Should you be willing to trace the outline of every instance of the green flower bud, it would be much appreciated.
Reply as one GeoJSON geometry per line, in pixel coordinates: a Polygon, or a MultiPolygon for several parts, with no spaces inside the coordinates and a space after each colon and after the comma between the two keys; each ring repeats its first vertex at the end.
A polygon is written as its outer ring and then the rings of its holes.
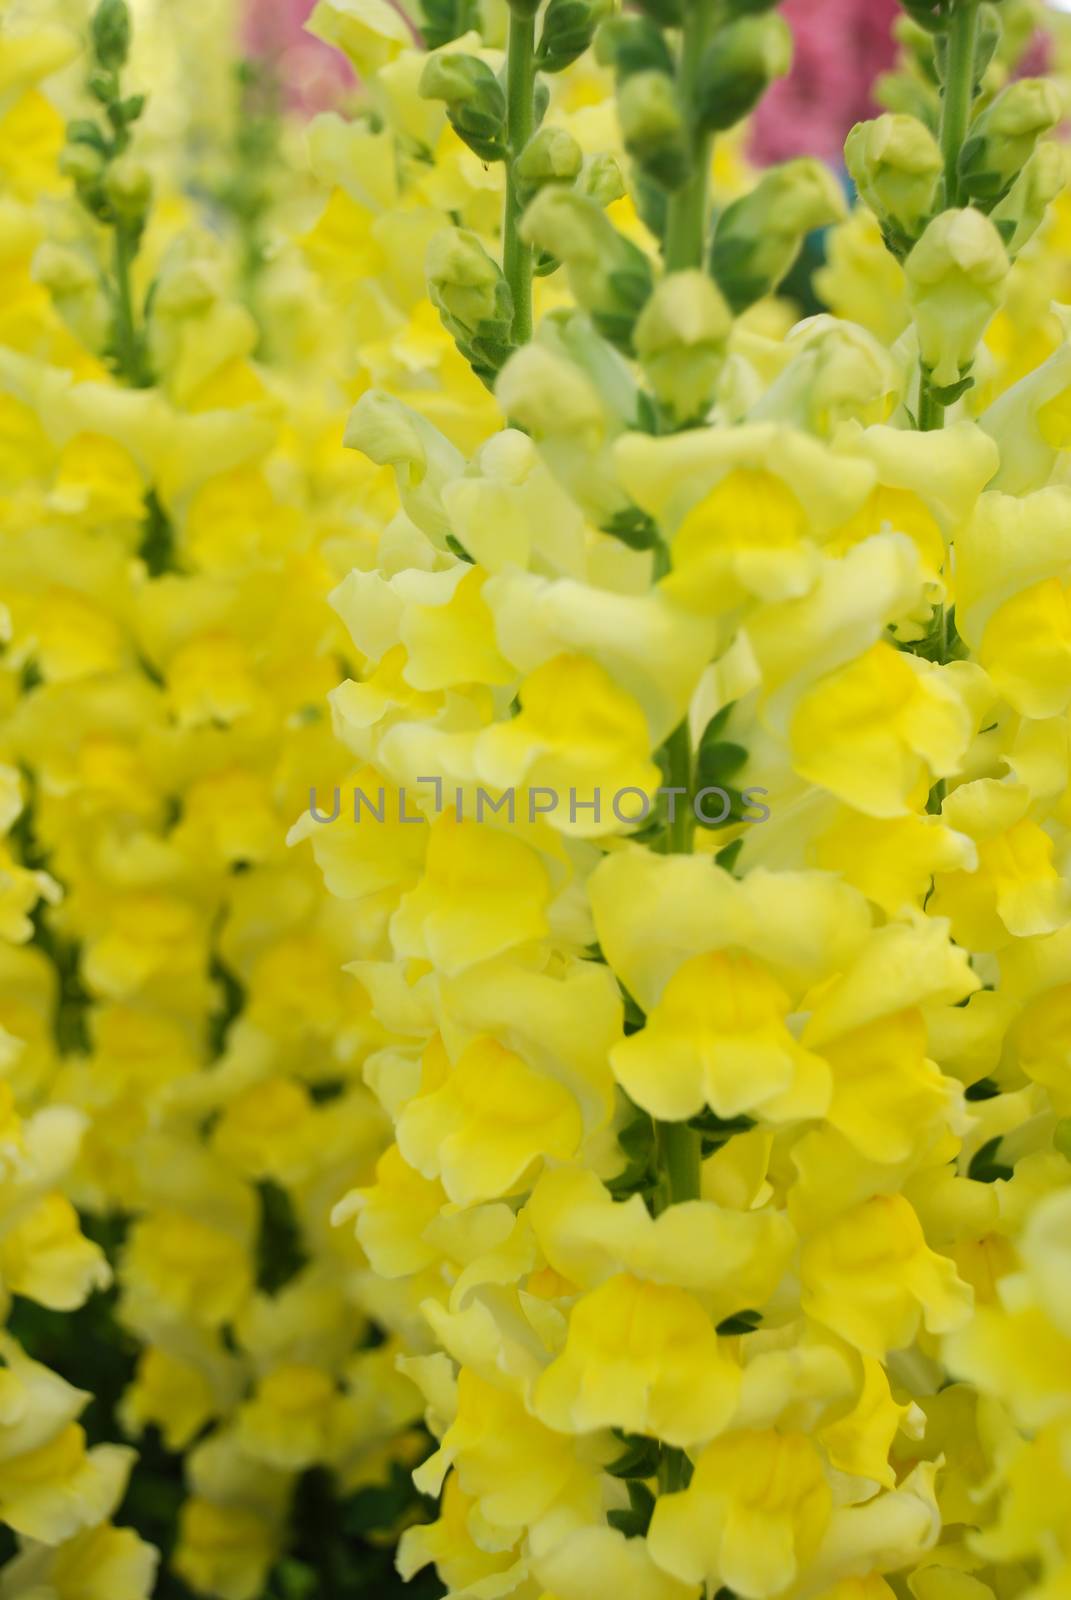
{"type": "Polygon", "coordinates": [[[940,81],[937,67],[934,35],[916,24],[908,16],[900,16],[894,23],[893,36],[909,66],[915,69],[927,85],[938,87],[940,81]]]}
{"type": "Polygon", "coordinates": [[[755,189],[729,206],[718,220],[711,249],[710,270],[736,315],[777,287],[794,263],[807,233],[846,218],[847,209],[842,189],[824,163],[811,158],[803,158],[769,169],[755,189]]]}
{"type": "Polygon", "coordinates": [[[1044,220],[1048,207],[1064,188],[1071,177],[1071,165],[1066,147],[1053,141],[1043,141],[1037,147],[1007,195],[990,215],[1002,238],[1009,255],[1013,260],[1034,235],[1044,220]]]}
{"type": "Polygon", "coordinates": [[[979,9],[974,60],[974,73],[976,86],[981,83],[1000,47],[1004,36],[1004,29],[1001,17],[994,4],[982,4],[979,9]]]}
{"type": "Polygon", "coordinates": [[[107,154],[107,141],[104,132],[94,120],[87,118],[79,118],[68,122],[66,133],[68,143],[91,146],[103,155],[107,154]]]}
{"type": "Polygon", "coordinates": [[[472,30],[479,30],[479,7],[475,0],[420,0],[420,31],[427,51],[437,50],[472,30]]]}
{"type": "Polygon", "coordinates": [[[943,158],[935,137],[921,121],[908,115],[888,113],[876,119],[854,125],[845,144],[846,166],[863,200],[883,224],[911,242],[936,208],[943,171],[943,158]]]}
{"type": "Polygon", "coordinates": [[[613,156],[604,151],[585,158],[575,186],[577,192],[591,199],[603,209],[625,196],[627,189],[619,165],[613,156]]]}
{"type": "Polygon", "coordinates": [[[662,32],[656,25],[647,19],[631,15],[613,16],[599,28],[595,46],[596,58],[601,65],[612,67],[620,84],[633,74],[654,69],[673,75],[674,63],[662,32]]]}
{"type": "Polygon", "coordinates": [[[60,316],[88,350],[101,351],[105,345],[110,331],[111,308],[102,287],[100,273],[95,263],[88,255],[69,247],[46,242],[40,245],[34,254],[31,271],[33,280],[47,289],[60,316]]]}
{"type": "Polygon", "coordinates": [[[618,95],[618,113],[625,149],[645,173],[670,192],[680,188],[687,178],[691,167],[691,147],[675,83],[668,74],[657,70],[649,70],[630,75],[621,86],[618,95]]]}
{"type": "Polygon", "coordinates": [[[943,32],[947,29],[952,0],[900,0],[904,10],[916,25],[931,33],[943,32]]]}
{"type": "Polygon", "coordinates": [[[710,131],[726,130],[749,114],[771,83],[788,72],[792,64],[793,42],[791,31],[782,17],[772,12],[764,15],[743,16],[718,32],[704,54],[700,68],[695,113],[700,126],[710,131]]]}
{"type": "Polygon", "coordinates": [[[1002,92],[976,119],[961,152],[959,170],[961,188],[980,209],[989,210],[1005,195],[1032,154],[1039,139],[1059,122],[1063,114],[1062,98],[1054,83],[1046,78],[1020,79],[1002,92]]]}
{"type": "Polygon", "coordinates": [[[444,325],[475,372],[490,388],[512,349],[511,336],[514,309],[510,288],[498,264],[490,257],[475,234],[463,229],[447,228],[434,235],[429,243],[426,265],[429,297],[439,312],[444,325]]]}
{"type": "Polygon", "coordinates": [[[106,166],[106,159],[103,153],[96,147],[87,143],[68,143],[60,154],[58,163],[60,172],[71,179],[79,189],[99,184],[106,166]]]}
{"type": "Polygon", "coordinates": [[[903,379],[900,367],[883,344],[862,326],[820,313],[798,324],[784,340],[783,352],[791,358],[748,413],[749,421],[778,420],[820,437],[832,437],[843,422],[857,420],[865,425],[885,423],[898,399],[903,379]]]}
{"type": "Polygon", "coordinates": [[[966,376],[987,326],[1001,304],[1010,262],[994,222],[975,209],[947,210],[931,222],[905,262],[907,292],[919,341],[920,359],[938,389],[954,389],[966,376]]]}
{"type": "MultiPolygon", "coordinates": [[[[623,423],[609,407],[592,377],[556,339],[548,318],[541,328],[539,338],[520,347],[505,365],[495,389],[496,399],[511,424],[521,427],[535,440],[545,465],[596,526],[602,526],[628,509],[629,502],[622,489],[611,446],[623,423]],[[544,342],[545,331],[552,335],[551,347],[544,342]]],[[[605,354],[616,360],[603,341],[599,341],[605,354]]],[[[622,387],[627,390],[628,371],[622,376],[622,387]]]]}
{"type": "Polygon", "coordinates": [[[652,270],[648,258],[637,246],[620,234],[593,200],[555,185],[543,188],[524,213],[520,225],[522,239],[564,262],[573,295],[605,338],[618,349],[629,352],[634,322],[652,290],[652,270]]]}
{"type": "Polygon", "coordinates": [[[543,126],[523,149],[514,164],[513,173],[525,202],[547,183],[571,183],[579,176],[583,163],[583,152],[577,140],[565,129],[543,126]]]}
{"type": "Polygon", "coordinates": [[[420,79],[419,92],[426,99],[442,100],[446,103],[448,119],[460,138],[485,161],[503,161],[508,153],[506,137],[506,104],[504,92],[491,69],[480,58],[460,53],[442,53],[428,57],[420,79]]]}
{"type": "Polygon", "coordinates": [[[101,67],[113,73],[125,64],[129,52],[130,38],[130,16],[125,0],[101,0],[91,20],[91,41],[94,56],[101,67]]]}
{"type": "Polygon", "coordinates": [[[100,278],[91,261],[79,250],[45,241],[34,253],[32,264],[32,278],[52,294],[58,296],[74,296],[100,286],[100,278]]]}
{"type": "Polygon", "coordinates": [[[536,66],[547,73],[559,73],[581,56],[590,46],[598,25],[610,14],[612,0],[549,0],[536,53],[536,66]]]}
{"type": "Polygon", "coordinates": [[[151,202],[152,190],[152,180],[149,172],[142,162],[128,155],[124,155],[115,160],[109,167],[104,182],[105,193],[117,219],[130,226],[140,227],[143,223],[151,202]]]}
{"type": "Polygon", "coordinates": [[[496,396],[508,417],[523,427],[538,441],[562,435],[586,441],[594,449],[601,443],[606,433],[606,417],[597,392],[584,373],[570,362],[551,352],[540,343],[534,342],[523,347],[512,357],[497,386],[496,396]]]}
{"type": "Polygon", "coordinates": [[[708,404],[723,363],[733,315],[710,277],[699,269],[669,274],[658,284],[637,320],[633,340],[636,352],[658,400],[679,423],[698,417],[708,404]]]}
{"type": "Polygon", "coordinates": [[[117,86],[117,79],[114,73],[97,70],[90,73],[87,86],[92,95],[105,106],[111,103],[115,100],[117,86]]]}
{"type": "Polygon", "coordinates": [[[683,20],[683,7],[682,0],[638,0],[638,9],[662,28],[671,28],[680,26],[683,20]]]}
{"type": "Polygon", "coordinates": [[[1056,1123],[1053,1133],[1053,1146],[1067,1160],[1071,1161],[1071,1118],[1065,1116],[1056,1123]]]}

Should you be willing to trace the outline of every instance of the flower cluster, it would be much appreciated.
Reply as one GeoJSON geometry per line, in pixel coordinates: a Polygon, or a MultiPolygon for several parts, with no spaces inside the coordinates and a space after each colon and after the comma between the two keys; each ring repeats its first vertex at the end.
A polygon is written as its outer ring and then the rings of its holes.
{"type": "Polygon", "coordinates": [[[281,226],[303,180],[270,171],[269,116],[247,76],[241,125],[218,128],[212,203],[187,190],[189,147],[169,144],[168,106],[142,94],[126,6],[105,0],[78,31],[28,17],[0,36],[4,296],[0,340],[2,661],[0,1082],[0,1276],[9,1325],[1,1346],[0,1518],[20,1542],[0,1581],[4,1596],[137,1600],[150,1589],[156,1554],[125,1522],[173,1547],[171,1571],[195,1592],[241,1600],[261,1594],[270,1568],[300,1541],[314,1478],[330,1513],[410,1468],[426,1449],[418,1388],[395,1369],[395,1327],[406,1315],[370,1276],[363,1252],[328,1220],[340,1195],[372,1175],[388,1126],[359,1069],[382,1032],[342,965],[373,948],[285,840],[313,782],[331,783],[347,766],[323,706],[351,650],[324,597],[371,545],[356,507],[377,494],[378,472],[341,451],[331,300],[281,226]],[[253,165],[257,116],[264,160],[253,165]]]}
{"type": "Polygon", "coordinates": [[[438,1450],[415,1475],[441,1512],[401,1538],[402,1574],[433,1564],[451,1596],[570,1600],[812,1597],[1010,1595],[1066,1582],[1068,1075],[1066,1012],[1069,560],[1063,429],[1068,349],[1060,311],[1064,96],[1057,80],[1015,77],[1028,8],[953,0],[911,3],[889,112],[852,130],[846,156],[861,202],[852,218],[825,168],[798,160],[750,179],[711,151],[789,63],[789,38],[773,5],[660,0],[611,18],[595,3],[512,4],[504,40],[499,17],[425,11],[423,59],[386,5],[321,0],[311,26],[349,55],[374,108],[347,138],[394,138],[404,157],[395,217],[418,215],[450,174],[451,221],[427,240],[429,295],[460,352],[494,395],[505,423],[470,449],[397,382],[361,394],[345,441],[396,476],[375,556],[333,591],[361,669],[330,695],[335,732],[353,753],[348,785],[423,804],[424,827],[304,818],[292,835],[376,946],[350,966],[386,1036],[364,1070],[395,1131],[375,1175],[341,1205],[376,1273],[408,1294],[421,1333],[400,1365],[423,1389],[438,1450]],[[806,233],[835,224],[821,288],[838,313],[787,326],[773,302],[806,233]],[[561,69],[592,31],[616,101],[612,120],[573,99],[589,68],[561,69]],[[578,803],[499,814],[472,799],[547,788],[578,803]],[[718,824],[672,802],[709,784],[738,798],[718,824]],[[583,807],[600,789],[648,795],[640,820],[583,807]],[[742,797],[766,794],[770,821],[748,828],[742,797]]]}
{"type": "Polygon", "coordinates": [[[804,157],[755,173],[741,159],[749,116],[792,63],[792,33],[774,0],[428,0],[410,18],[385,0],[318,0],[308,27],[357,77],[354,103],[295,130],[278,112],[292,88],[250,68],[178,110],[155,87],[161,30],[189,28],[173,58],[227,60],[230,12],[147,18],[142,58],[124,0],[30,12],[0,35],[0,477],[0,696],[0,1283],[0,1519],[17,1538],[0,1573],[2,1600],[143,1600],[162,1544],[168,1584],[227,1600],[392,1592],[383,1546],[422,1593],[485,1600],[1057,1600],[1069,1583],[1071,1108],[1071,504],[1063,78],[1023,75],[1038,13],[1032,0],[904,0],[900,66],[845,147],[857,207],[826,165],[804,157]],[[790,298],[802,246],[827,229],[821,314],[795,321],[790,298]]]}

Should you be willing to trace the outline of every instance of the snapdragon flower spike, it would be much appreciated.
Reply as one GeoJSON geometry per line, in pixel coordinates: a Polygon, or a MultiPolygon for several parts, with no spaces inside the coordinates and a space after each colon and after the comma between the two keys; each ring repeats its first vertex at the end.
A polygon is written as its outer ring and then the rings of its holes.
{"type": "MultiPolygon", "coordinates": [[[[200,227],[197,152],[231,117],[210,105],[215,13],[179,8],[181,57],[206,63],[189,147],[152,148],[157,204],[135,272],[157,276],[145,333],[156,383],[141,388],[100,362],[111,308],[70,188],[49,180],[64,141],[48,77],[72,58],[57,31],[0,37],[14,165],[0,163],[10,297],[0,321],[0,634],[0,1056],[0,1272],[5,1290],[0,1516],[19,1538],[0,1592],[144,1600],[160,1535],[173,1582],[211,1600],[336,1590],[391,1600],[404,1577],[484,1600],[890,1600],[986,1600],[1067,1589],[1068,1317],[1071,593],[1067,322],[1058,304],[1067,204],[1034,87],[996,113],[1026,12],[1006,0],[1003,42],[974,0],[917,5],[912,93],[850,140],[863,203],[849,217],[838,179],[814,161],[754,174],[720,128],[780,60],[781,18],[763,0],[660,0],[602,24],[596,56],[563,64],[592,18],[564,5],[424,9],[441,46],[432,59],[389,0],[318,0],[311,26],[357,69],[353,102],[312,120],[299,172],[282,137],[254,319],[242,298],[241,238],[225,210],[200,227]],[[827,228],[823,313],[796,321],[781,287],[804,235],[827,228]],[[144,1536],[111,1525],[135,1441],[151,1429],[128,1514],[144,1536]],[[560,56],[538,59],[554,11],[560,56]],[[115,1299],[79,1304],[114,1273],[115,1299]]],[[[111,159],[88,139],[69,145],[72,178],[102,188],[111,159]]],[[[139,186],[119,168],[113,204],[135,210],[139,186]]]]}

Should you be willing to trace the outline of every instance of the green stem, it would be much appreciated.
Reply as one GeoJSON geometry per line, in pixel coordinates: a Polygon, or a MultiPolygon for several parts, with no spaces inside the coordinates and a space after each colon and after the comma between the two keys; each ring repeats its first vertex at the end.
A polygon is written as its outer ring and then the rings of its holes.
{"type": "MultiPolygon", "coordinates": [[[[975,61],[978,38],[979,0],[958,0],[950,19],[940,117],[940,141],[944,162],[945,207],[954,209],[960,203],[959,168],[961,152],[969,131],[975,86],[975,61]]],[[[923,432],[940,430],[944,426],[946,407],[933,393],[925,370],[920,375],[918,410],[918,429],[923,432]]],[[[939,618],[942,642],[939,658],[943,662],[947,656],[947,613],[942,606],[939,618]]],[[[944,788],[943,783],[935,790],[929,803],[939,811],[944,788]]]]}
{"type": "Polygon", "coordinates": [[[924,371],[920,376],[920,386],[918,412],[918,430],[923,432],[939,430],[944,426],[945,406],[934,395],[924,371]]]}
{"type": "Polygon", "coordinates": [[[945,165],[945,207],[953,208],[959,205],[959,160],[969,127],[974,94],[975,62],[978,32],[979,0],[958,0],[951,16],[947,44],[947,55],[941,112],[940,141],[945,165]]]}
{"type": "Polygon", "coordinates": [[[515,161],[532,135],[534,122],[535,56],[535,18],[511,12],[508,37],[506,94],[507,102],[507,130],[509,149],[503,235],[503,270],[512,294],[514,311],[512,332],[515,343],[527,342],[532,332],[532,249],[520,239],[519,224],[522,207],[515,178],[515,161]]]}
{"type": "MultiPolygon", "coordinates": [[[[678,271],[702,266],[705,252],[708,212],[710,158],[713,140],[709,133],[692,128],[692,172],[684,185],[669,198],[664,248],[666,271],[678,271]]],[[[717,0],[687,0],[682,36],[678,84],[683,113],[690,124],[694,121],[694,107],[702,56],[715,24],[717,0]]]]}
{"type": "Polygon", "coordinates": [[[669,1204],[699,1199],[701,1190],[701,1138],[698,1132],[683,1122],[658,1123],[659,1149],[669,1204]]]}
{"type": "Polygon", "coordinates": [[[684,1451],[678,1448],[662,1445],[659,1464],[658,1481],[660,1494],[672,1494],[688,1486],[686,1468],[687,1458],[684,1451]]]}
{"type": "Polygon", "coordinates": [[[131,271],[136,245],[127,229],[120,223],[116,223],[114,230],[115,304],[115,353],[120,377],[131,387],[143,387],[144,379],[140,340],[135,320],[131,279],[131,271]]]}
{"type": "Polygon", "coordinates": [[[685,790],[684,794],[673,795],[668,802],[672,812],[667,817],[662,843],[663,853],[690,853],[694,826],[691,789],[692,777],[692,755],[690,729],[686,717],[666,740],[665,748],[668,759],[669,787],[685,790]]]}

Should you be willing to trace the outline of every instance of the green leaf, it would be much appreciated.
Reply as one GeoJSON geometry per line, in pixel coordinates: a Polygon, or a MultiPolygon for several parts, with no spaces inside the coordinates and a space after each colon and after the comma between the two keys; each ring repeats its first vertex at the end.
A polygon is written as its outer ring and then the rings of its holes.
{"type": "Polygon", "coordinates": [[[440,48],[468,32],[479,27],[479,11],[478,0],[422,0],[422,33],[425,46],[429,51],[440,48]]]}
{"type": "Polygon", "coordinates": [[[601,531],[612,536],[636,551],[654,549],[660,541],[659,527],[648,514],[636,506],[630,506],[619,512],[601,526],[601,531]]]}
{"type": "Polygon", "coordinates": [[[129,10],[124,0],[101,0],[92,18],[90,32],[93,53],[99,65],[107,71],[115,72],[125,64],[129,51],[131,31],[129,10]]]}
{"type": "Polygon", "coordinates": [[[630,1479],[626,1485],[631,1507],[627,1510],[617,1508],[607,1513],[607,1522],[628,1538],[645,1537],[648,1531],[656,1502],[655,1495],[646,1483],[630,1479]]]}
{"type": "Polygon", "coordinates": [[[256,1244],[257,1285],[264,1293],[273,1294],[286,1285],[308,1261],[301,1226],[289,1194],[282,1186],[270,1180],[263,1180],[256,1185],[261,1207],[260,1227],[256,1244]]]}
{"type": "Polygon", "coordinates": [[[603,1469],[612,1476],[627,1479],[647,1479],[657,1476],[660,1454],[660,1445],[658,1440],[642,1435],[618,1433],[626,1447],[621,1455],[603,1469]]]}
{"type": "Polygon", "coordinates": [[[970,1162],[967,1175],[971,1180],[986,1183],[1010,1179],[1013,1175],[1013,1168],[998,1161],[997,1157],[1001,1142],[1001,1136],[997,1136],[983,1144],[975,1153],[970,1162]]]}
{"type": "Polygon", "coordinates": [[[762,1315],[758,1310],[746,1309],[725,1319],[717,1325],[716,1332],[723,1336],[735,1336],[748,1334],[754,1331],[762,1320],[762,1315]]]}

